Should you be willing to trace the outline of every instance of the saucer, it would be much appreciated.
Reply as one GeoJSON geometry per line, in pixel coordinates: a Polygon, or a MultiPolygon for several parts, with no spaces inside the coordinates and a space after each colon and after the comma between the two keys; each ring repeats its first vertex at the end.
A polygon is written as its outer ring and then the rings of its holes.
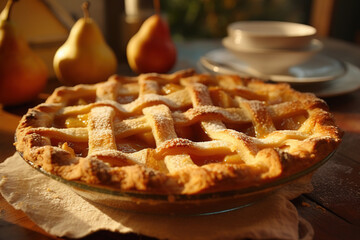
{"type": "Polygon", "coordinates": [[[247,65],[239,61],[235,56],[223,49],[217,49],[210,52],[200,59],[197,64],[199,71],[218,74],[235,74],[244,77],[258,77],[265,80],[270,80],[276,82],[287,82],[296,89],[303,92],[312,92],[317,96],[322,98],[343,95],[360,89],[360,69],[352,64],[347,62],[343,62],[326,56],[321,54],[317,55],[306,63],[291,68],[288,75],[264,76],[269,78],[263,78],[260,76],[254,76],[248,73],[249,68],[247,65]],[[209,65],[214,62],[219,63],[219,65],[209,65]],[[205,59],[211,61],[201,61],[205,59]]]}
{"type": "Polygon", "coordinates": [[[313,92],[316,96],[324,98],[329,97],[333,97],[342,95],[353,92],[360,89],[360,69],[348,62],[343,62],[347,72],[343,75],[331,81],[320,82],[316,83],[304,84],[300,84],[292,85],[293,88],[299,91],[304,92],[313,92]]]}
{"type": "Polygon", "coordinates": [[[331,58],[322,54],[317,54],[307,61],[301,64],[289,68],[288,72],[282,74],[270,75],[263,74],[247,65],[246,63],[242,61],[235,55],[223,47],[219,49],[216,49],[209,52],[201,59],[199,64],[208,71],[222,74],[231,73],[246,77],[255,77],[276,82],[301,83],[314,83],[332,80],[346,74],[346,68],[343,62],[333,58],[331,58]]]}

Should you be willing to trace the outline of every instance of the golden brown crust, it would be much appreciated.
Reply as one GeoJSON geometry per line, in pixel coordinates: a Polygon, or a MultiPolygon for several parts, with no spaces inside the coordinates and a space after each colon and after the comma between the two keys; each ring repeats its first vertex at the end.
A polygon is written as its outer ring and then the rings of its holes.
{"type": "Polygon", "coordinates": [[[333,151],[341,141],[341,132],[336,126],[325,102],[312,94],[296,92],[286,84],[271,84],[256,80],[227,75],[217,76],[196,73],[192,70],[185,70],[170,74],[144,74],[137,77],[112,76],[107,82],[90,85],[80,85],[73,87],[60,87],[43,103],[31,109],[23,117],[16,132],[16,147],[26,160],[50,173],[72,181],[77,181],[130,191],[153,193],[190,194],[237,189],[263,184],[304,170],[321,160],[333,151]]]}

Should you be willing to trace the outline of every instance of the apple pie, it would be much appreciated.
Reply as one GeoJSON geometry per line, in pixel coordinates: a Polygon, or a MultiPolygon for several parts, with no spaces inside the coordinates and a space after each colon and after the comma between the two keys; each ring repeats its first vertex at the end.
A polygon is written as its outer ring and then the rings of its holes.
{"type": "Polygon", "coordinates": [[[171,194],[195,194],[242,189],[267,183],[303,171],[328,156],[341,142],[341,131],[335,124],[326,103],[312,94],[296,92],[289,85],[268,83],[255,79],[246,79],[233,75],[219,75],[197,74],[192,68],[169,74],[144,74],[134,77],[112,76],[106,82],[90,85],[79,85],[72,87],[60,87],[43,103],[31,109],[22,118],[16,132],[16,147],[25,160],[49,173],[71,181],[76,181],[92,185],[132,192],[171,194]]]}

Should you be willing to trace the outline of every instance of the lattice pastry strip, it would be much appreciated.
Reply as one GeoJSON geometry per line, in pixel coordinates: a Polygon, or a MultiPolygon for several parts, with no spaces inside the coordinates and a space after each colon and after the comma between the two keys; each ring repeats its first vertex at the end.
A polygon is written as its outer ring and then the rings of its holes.
{"type": "Polygon", "coordinates": [[[244,101],[240,102],[240,107],[247,110],[246,112],[249,114],[249,118],[252,119],[252,124],[253,122],[255,132],[255,136],[258,138],[263,138],[265,137],[272,132],[276,130],[274,125],[273,124],[271,116],[267,110],[265,104],[259,101],[244,101]]]}
{"type": "Polygon", "coordinates": [[[109,107],[96,107],[91,110],[90,115],[88,123],[88,130],[89,138],[88,136],[89,148],[89,156],[95,152],[100,152],[104,150],[117,150],[116,142],[113,133],[114,132],[113,119],[115,114],[113,108],[109,107]]]}
{"type": "Polygon", "coordinates": [[[81,181],[92,184],[104,185],[128,191],[193,194],[204,192],[238,189],[261,184],[301,171],[319,161],[335,149],[341,139],[341,133],[334,123],[325,102],[310,94],[298,93],[285,84],[267,84],[258,80],[248,79],[228,75],[216,76],[197,74],[192,70],[185,70],[170,74],[145,74],[135,77],[112,76],[107,82],[91,85],[80,85],[73,87],[62,87],[54,91],[45,103],[31,109],[23,118],[16,132],[16,147],[27,161],[31,161],[49,172],[70,180],[81,181]]]}
{"type": "MultiPolygon", "coordinates": [[[[147,118],[152,128],[152,130],[157,146],[159,146],[164,143],[172,140],[177,138],[177,136],[174,128],[174,124],[170,110],[167,106],[163,105],[158,105],[143,109],[143,113],[147,118]]],[[[165,156],[164,161],[169,172],[172,172],[189,165],[195,166],[188,154],[181,154],[182,156],[172,155],[165,156]]]]}

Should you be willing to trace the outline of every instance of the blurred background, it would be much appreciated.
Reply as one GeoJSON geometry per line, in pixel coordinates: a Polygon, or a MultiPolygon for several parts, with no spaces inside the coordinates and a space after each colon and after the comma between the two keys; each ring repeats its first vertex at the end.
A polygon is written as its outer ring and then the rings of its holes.
{"type": "MultiPolygon", "coordinates": [[[[226,26],[232,22],[244,20],[269,20],[288,21],[308,24],[316,27],[320,36],[336,38],[356,44],[360,44],[360,18],[358,14],[360,10],[360,0],[348,0],[344,1],[338,0],[160,0],[162,16],[169,22],[174,41],[183,41],[201,38],[223,38],[226,34],[226,26]]],[[[75,21],[82,16],[81,4],[84,0],[20,0],[14,7],[12,17],[32,46],[50,63],[55,50],[65,40],[70,29],[75,21]]],[[[126,61],[124,57],[126,44],[130,37],[137,31],[144,19],[148,17],[154,13],[153,0],[91,0],[90,15],[100,26],[107,41],[114,50],[121,61],[126,61]]],[[[3,8],[7,0],[0,0],[0,8],[3,8]]]]}

